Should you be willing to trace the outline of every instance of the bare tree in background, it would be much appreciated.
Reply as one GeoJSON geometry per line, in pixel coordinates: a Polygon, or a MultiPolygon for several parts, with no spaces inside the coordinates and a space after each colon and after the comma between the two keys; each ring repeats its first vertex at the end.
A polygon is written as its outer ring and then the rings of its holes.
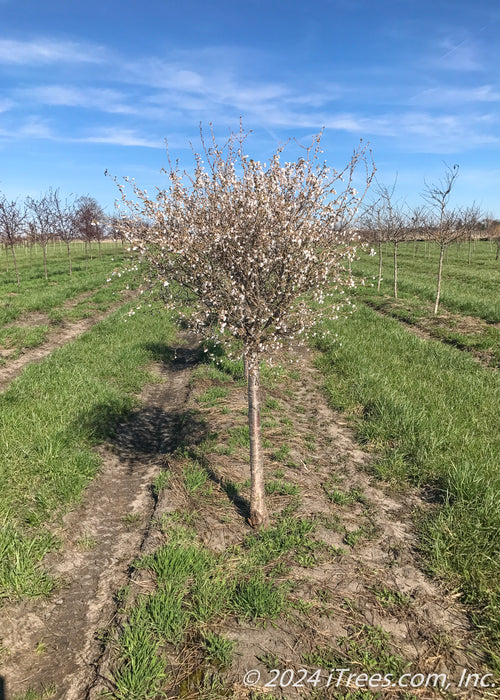
{"type": "Polygon", "coordinates": [[[445,252],[450,244],[460,238],[464,232],[460,224],[460,216],[458,212],[448,208],[449,199],[454,185],[458,176],[459,167],[456,163],[453,167],[447,166],[443,177],[437,184],[426,184],[426,188],[423,194],[424,199],[427,203],[427,208],[425,214],[426,229],[428,238],[436,242],[439,247],[439,257],[436,295],[434,309],[435,316],[438,311],[441,293],[443,261],[445,252]]]}
{"type": "Polygon", "coordinates": [[[114,242],[116,250],[118,244],[118,240],[120,240],[123,249],[125,238],[123,231],[123,220],[119,217],[115,216],[111,216],[107,218],[107,222],[110,234],[114,242]]]}
{"type": "Polygon", "coordinates": [[[468,264],[471,265],[472,251],[472,245],[483,225],[481,221],[483,215],[478,205],[474,204],[461,210],[460,215],[459,225],[462,230],[462,238],[468,241],[468,264]]]}
{"type": "Polygon", "coordinates": [[[377,291],[380,291],[382,279],[383,247],[384,240],[382,230],[380,227],[376,209],[377,202],[366,205],[359,218],[359,223],[361,239],[365,242],[377,247],[378,261],[378,268],[377,291]]]}
{"type": "Polygon", "coordinates": [[[93,241],[97,241],[99,248],[99,255],[101,251],[101,243],[105,217],[103,210],[95,198],[86,195],[78,198],[75,203],[74,218],[74,225],[78,235],[84,240],[86,257],[85,269],[87,269],[87,247],[89,248],[91,259],[92,257],[91,246],[93,241]]]}
{"type": "Polygon", "coordinates": [[[57,238],[65,244],[68,256],[69,274],[71,277],[72,275],[71,243],[74,239],[76,235],[74,217],[74,203],[68,200],[62,201],[58,190],[49,190],[50,205],[52,210],[53,218],[54,232],[57,238]]]}
{"type": "Polygon", "coordinates": [[[375,193],[377,198],[365,211],[366,220],[373,240],[378,246],[379,263],[377,287],[377,291],[380,291],[382,276],[382,247],[384,242],[393,242],[394,282],[394,297],[398,299],[398,244],[408,238],[408,217],[401,203],[394,201],[395,182],[391,189],[377,182],[375,193]]]}
{"type": "Polygon", "coordinates": [[[495,260],[498,260],[500,256],[500,221],[489,218],[486,223],[486,234],[489,240],[495,243],[496,247],[495,260]]]}
{"type": "Polygon", "coordinates": [[[394,298],[398,299],[398,244],[408,238],[408,217],[400,203],[394,201],[394,196],[395,184],[390,190],[387,186],[379,185],[378,191],[379,197],[377,211],[377,217],[382,233],[383,239],[393,243],[394,298]]]}
{"type": "Polygon", "coordinates": [[[41,245],[43,253],[43,260],[45,279],[48,280],[46,252],[48,243],[54,234],[54,214],[51,199],[51,191],[38,200],[28,197],[25,199],[26,208],[31,216],[28,223],[31,236],[33,240],[41,245]]]}
{"type": "Polygon", "coordinates": [[[352,253],[355,242],[350,226],[361,199],[354,187],[356,166],[365,165],[361,188],[365,192],[373,176],[374,168],[368,164],[364,147],[358,149],[344,170],[336,171],[319,162],[321,133],[297,162],[280,163],[283,147],[278,148],[267,165],[249,158],[245,153],[246,134],[241,127],[239,133],[231,135],[223,147],[218,145],[213,134],[210,147],[206,147],[202,133],[203,156],[195,152],[195,173],[188,177],[169,161],[169,189],[157,191],[155,200],[133,183],[134,200],[127,197],[126,186],[119,183],[124,203],[137,219],[137,227],[127,225],[127,233],[149,266],[149,278],[164,289],[166,307],[176,310],[196,330],[222,341],[232,338],[240,341],[248,374],[248,390],[251,485],[250,524],[257,528],[267,525],[260,417],[260,359],[274,355],[287,343],[297,341],[324,316],[336,316],[340,310],[339,294],[342,288],[354,284],[343,263],[352,253]],[[190,304],[191,311],[184,316],[180,311],[179,299],[190,304]]]}
{"type": "Polygon", "coordinates": [[[13,258],[16,275],[17,285],[20,288],[20,280],[15,251],[15,245],[24,229],[24,223],[26,216],[25,212],[16,201],[8,201],[3,194],[0,197],[0,235],[6,247],[10,248],[13,258]]]}

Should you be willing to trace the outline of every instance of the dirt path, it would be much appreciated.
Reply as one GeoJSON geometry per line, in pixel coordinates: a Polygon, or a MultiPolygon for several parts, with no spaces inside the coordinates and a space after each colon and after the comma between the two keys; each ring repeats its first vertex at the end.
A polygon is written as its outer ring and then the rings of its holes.
{"type": "Polygon", "coordinates": [[[62,538],[63,546],[60,553],[50,555],[43,563],[60,582],[60,587],[48,600],[30,601],[5,606],[0,611],[0,623],[2,646],[6,651],[0,671],[5,680],[7,700],[28,689],[45,689],[53,693],[47,696],[62,700],[80,700],[86,696],[86,689],[92,681],[94,667],[102,651],[102,640],[99,635],[109,626],[116,611],[116,593],[128,582],[130,565],[140,551],[149,528],[156,504],[152,484],[164,465],[165,454],[176,446],[177,428],[187,398],[193,351],[192,339],[187,338],[188,345],[177,352],[176,360],[168,366],[156,365],[163,383],[148,386],[141,396],[143,408],[133,413],[125,423],[119,426],[115,440],[99,450],[103,463],[101,472],[84,493],[81,505],[65,516],[62,525],[54,531],[62,538]]]}
{"type": "MultiPolygon", "coordinates": [[[[5,390],[10,383],[30,364],[40,362],[54,350],[70,342],[108,316],[125,301],[124,295],[119,302],[106,311],[72,323],[64,321],[62,326],[50,326],[47,340],[41,345],[34,348],[24,349],[19,357],[13,359],[5,358],[6,365],[0,367],[0,392],[5,390]]],[[[16,321],[14,325],[40,325],[49,323],[48,315],[36,313],[24,316],[16,321]]],[[[83,294],[63,308],[68,309],[76,305],[86,298],[92,295],[94,291],[83,294]]]]}

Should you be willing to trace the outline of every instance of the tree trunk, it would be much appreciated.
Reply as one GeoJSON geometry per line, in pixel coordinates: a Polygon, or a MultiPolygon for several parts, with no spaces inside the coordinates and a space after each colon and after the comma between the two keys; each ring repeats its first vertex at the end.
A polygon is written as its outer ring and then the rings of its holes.
{"type": "Polygon", "coordinates": [[[445,247],[441,245],[440,251],[438,272],[437,283],[437,289],[435,305],[434,310],[434,315],[436,315],[438,311],[440,297],[441,289],[441,283],[443,262],[445,247]]]}
{"type": "Polygon", "coordinates": [[[43,260],[45,276],[45,279],[47,282],[48,278],[47,270],[46,257],[46,249],[47,245],[46,243],[42,243],[43,253],[43,260]]]}
{"type": "Polygon", "coordinates": [[[468,242],[468,263],[470,266],[471,262],[472,242],[471,237],[470,236],[468,242]]]}
{"type": "Polygon", "coordinates": [[[379,250],[379,265],[378,276],[377,291],[380,291],[381,282],[382,278],[382,244],[380,241],[378,246],[379,250]]]}
{"type": "Polygon", "coordinates": [[[13,243],[11,247],[12,254],[14,262],[15,272],[16,272],[17,286],[20,287],[20,279],[18,270],[16,257],[13,243]]]}
{"type": "Polygon", "coordinates": [[[68,255],[69,265],[69,275],[72,276],[72,270],[71,257],[70,244],[68,240],[66,243],[68,255]]]}
{"type": "Polygon", "coordinates": [[[251,491],[250,514],[249,522],[251,526],[257,529],[264,527],[268,524],[268,515],[265,502],[264,472],[261,435],[260,406],[259,386],[260,382],[260,371],[257,359],[249,364],[248,371],[248,412],[250,447],[251,491]]]}
{"type": "Polygon", "coordinates": [[[394,241],[394,298],[396,299],[398,298],[397,285],[398,280],[397,276],[398,272],[397,261],[397,247],[398,243],[394,241]]]}

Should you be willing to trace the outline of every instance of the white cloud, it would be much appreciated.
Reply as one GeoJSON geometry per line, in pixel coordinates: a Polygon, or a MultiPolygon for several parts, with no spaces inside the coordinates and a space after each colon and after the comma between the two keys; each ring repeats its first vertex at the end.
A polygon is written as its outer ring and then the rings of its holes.
{"type": "Polygon", "coordinates": [[[40,38],[29,41],[24,41],[8,39],[0,39],[0,63],[19,65],[34,65],[60,63],[101,63],[105,58],[105,51],[100,47],[92,45],[46,38],[40,38]]]}
{"type": "Polygon", "coordinates": [[[6,127],[0,128],[0,138],[5,142],[34,139],[56,140],[54,133],[46,121],[36,116],[31,116],[21,123],[12,128],[6,127]]]}
{"type": "MultiPolygon", "coordinates": [[[[171,60],[148,57],[132,61],[90,45],[44,40],[25,42],[0,40],[0,63],[8,52],[11,63],[32,62],[102,61],[91,85],[66,84],[57,84],[57,66],[51,71],[54,84],[36,84],[30,89],[13,89],[10,96],[25,113],[46,106],[83,108],[121,116],[115,127],[101,119],[99,131],[85,133],[64,122],[57,137],[42,121],[26,123],[24,132],[18,127],[16,132],[19,136],[111,145],[164,148],[163,140],[152,138],[149,134],[166,135],[172,126],[177,130],[182,125],[211,121],[221,128],[229,123],[235,126],[242,115],[246,126],[266,129],[280,128],[290,130],[305,129],[316,132],[322,127],[366,138],[383,137],[408,150],[446,153],[497,142],[490,114],[467,115],[451,107],[456,105],[500,102],[500,94],[494,85],[484,84],[472,88],[438,87],[425,90],[409,101],[402,97],[389,108],[385,98],[384,112],[378,113],[376,101],[363,101],[364,93],[356,94],[351,84],[333,84],[318,78],[306,85],[304,81],[266,79],[265,55],[255,56],[255,70],[250,74],[231,49],[201,50],[191,54],[172,55],[171,60]],[[141,125],[148,119],[146,135],[129,116],[141,116],[141,125]]],[[[470,46],[463,43],[441,46],[441,61],[469,58],[471,64],[470,46]]],[[[56,129],[57,109],[50,110],[51,122],[56,129]]],[[[0,111],[13,108],[13,102],[0,103],[0,111]]]]}
{"type": "Polygon", "coordinates": [[[47,85],[33,88],[22,93],[24,97],[39,103],[55,106],[61,106],[80,107],[112,113],[131,114],[137,114],[140,110],[137,105],[127,104],[127,97],[122,93],[111,89],[89,88],[83,88],[61,85],[47,85]]]}
{"type": "Polygon", "coordinates": [[[478,103],[482,102],[491,103],[500,102],[500,92],[490,85],[482,85],[474,87],[463,87],[456,88],[438,87],[424,90],[409,101],[420,104],[443,105],[473,103],[478,103]]]}
{"type": "Polygon", "coordinates": [[[146,138],[138,134],[134,130],[115,128],[107,128],[85,137],[69,139],[74,142],[85,143],[96,143],[132,147],[165,148],[165,142],[161,139],[155,140],[146,138]]]}

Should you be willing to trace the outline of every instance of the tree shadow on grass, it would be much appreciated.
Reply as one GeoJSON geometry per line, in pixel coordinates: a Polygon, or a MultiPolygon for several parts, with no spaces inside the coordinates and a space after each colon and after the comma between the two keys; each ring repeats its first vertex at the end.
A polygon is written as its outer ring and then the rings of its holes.
{"type": "Polygon", "coordinates": [[[188,376],[185,372],[199,361],[199,352],[197,347],[176,347],[162,343],[148,343],[144,345],[154,361],[162,362],[161,375],[164,381],[148,387],[144,405],[137,407],[137,400],[133,397],[127,396],[94,405],[91,410],[80,413],[75,422],[79,429],[98,443],[107,442],[109,449],[132,468],[146,461],[150,462],[172,453],[179,447],[187,443],[191,445],[199,444],[206,436],[208,431],[205,423],[195,410],[186,410],[186,402],[188,395],[188,376]]]}

